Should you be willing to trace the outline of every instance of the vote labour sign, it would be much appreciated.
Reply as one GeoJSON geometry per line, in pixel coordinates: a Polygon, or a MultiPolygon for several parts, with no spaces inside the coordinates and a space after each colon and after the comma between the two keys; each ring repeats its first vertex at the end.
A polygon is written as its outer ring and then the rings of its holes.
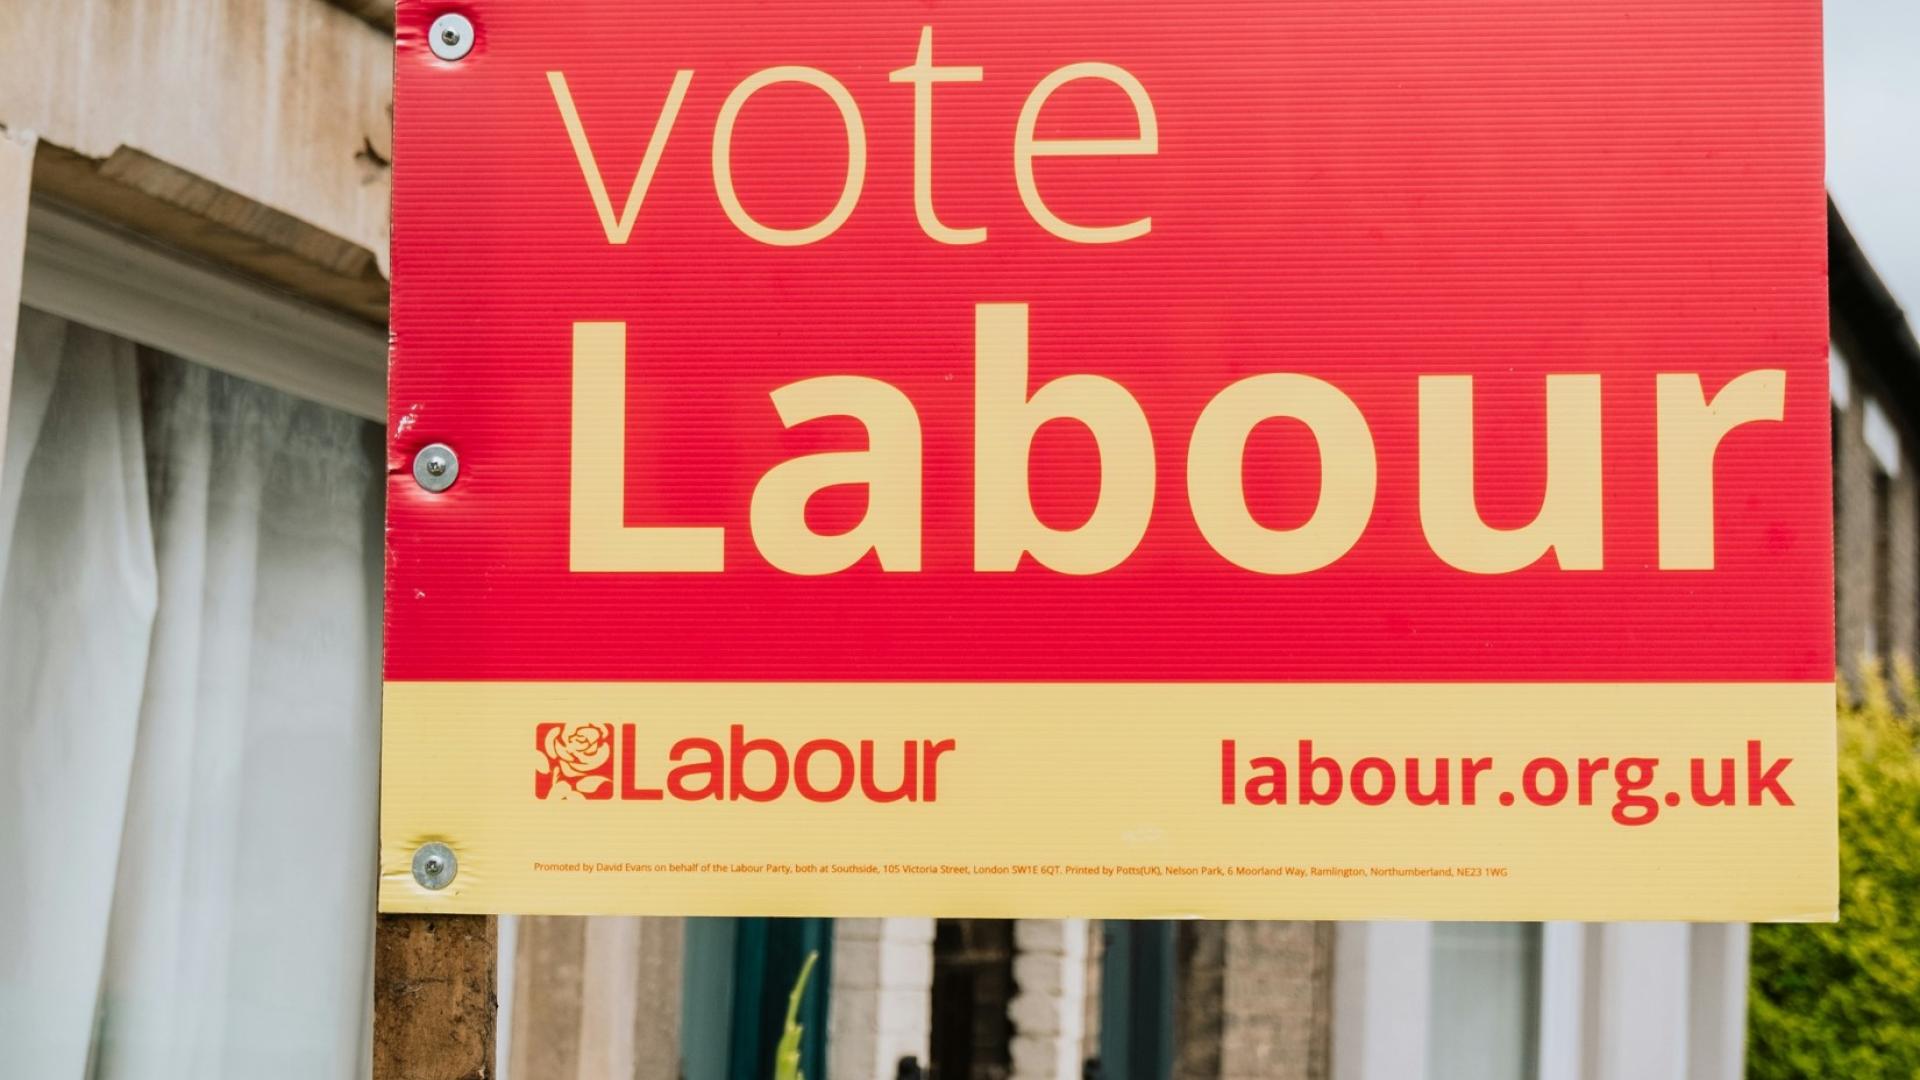
{"type": "Polygon", "coordinates": [[[1819,919],[1836,910],[1831,521],[1819,8],[1815,0],[1673,0],[996,3],[403,1],[398,22],[381,903],[387,911],[599,913],[1510,919],[1819,919]]]}

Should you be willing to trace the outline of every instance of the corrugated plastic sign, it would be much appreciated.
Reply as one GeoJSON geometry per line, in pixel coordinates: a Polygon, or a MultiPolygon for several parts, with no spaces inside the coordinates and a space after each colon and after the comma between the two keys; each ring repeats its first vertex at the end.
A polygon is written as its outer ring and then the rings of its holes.
{"type": "Polygon", "coordinates": [[[402,1],[398,31],[381,907],[466,912],[1509,919],[1822,919],[1836,911],[1832,594],[1820,34],[1817,0],[1284,0],[632,4],[402,1]],[[441,492],[415,482],[415,455],[436,442],[458,454],[458,480],[441,492]],[[462,59],[436,56],[429,27],[455,9],[475,28],[462,59]],[[438,841],[458,860],[440,889],[415,878],[414,853],[438,841]]]}

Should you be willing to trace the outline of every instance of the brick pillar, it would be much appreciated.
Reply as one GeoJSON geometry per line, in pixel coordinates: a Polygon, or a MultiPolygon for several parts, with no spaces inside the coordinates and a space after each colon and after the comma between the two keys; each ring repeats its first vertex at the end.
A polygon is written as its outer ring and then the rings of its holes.
{"type": "Polygon", "coordinates": [[[1333,923],[1235,921],[1181,924],[1178,945],[1179,964],[1175,1005],[1175,1080],[1326,1080],[1330,1073],[1333,923]]]}
{"type": "Polygon", "coordinates": [[[1086,919],[1020,920],[1015,923],[1013,972],[1017,991],[1008,1006],[1013,1027],[1010,1080],[1058,1080],[1075,1077],[1080,1073],[1086,1012],[1088,928],[1086,919]]]}
{"type": "Polygon", "coordinates": [[[1333,923],[1236,921],[1226,924],[1222,1059],[1221,1080],[1325,1080],[1329,1076],[1334,928],[1333,923]]]}
{"type": "Polygon", "coordinates": [[[902,1057],[913,1057],[924,1065],[929,1059],[934,920],[921,918],[845,919],[835,920],[829,1026],[828,1073],[839,1080],[891,1080],[902,1057]]]}

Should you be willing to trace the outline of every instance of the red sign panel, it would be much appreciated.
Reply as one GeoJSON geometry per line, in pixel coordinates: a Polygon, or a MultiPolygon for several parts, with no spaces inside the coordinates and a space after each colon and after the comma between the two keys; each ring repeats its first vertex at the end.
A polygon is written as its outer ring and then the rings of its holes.
{"type": "Polygon", "coordinates": [[[388,614],[387,906],[458,910],[853,910],[1133,913],[1758,917],[1819,915],[1832,908],[1832,591],[1818,5],[1812,0],[1574,0],[1564,3],[830,4],[715,3],[677,8],[474,0],[470,52],[445,60],[431,46],[439,5],[403,3],[399,14],[388,614]],[[799,876],[759,890],[671,865],[967,865],[965,875],[799,876]],[[423,837],[468,847],[487,880],[427,890],[404,870],[423,837]],[[1436,862],[1490,865],[1506,885],[1443,884],[1382,834],[1420,828],[1436,862]],[[1416,805],[1400,760],[1421,753],[1458,762],[1446,804],[1416,805]],[[865,739],[879,739],[887,786],[917,769],[914,800],[862,801],[865,739]],[[431,442],[458,453],[458,482],[438,493],[415,484],[412,459],[431,442]],[[1161,867],[1159,874],[1005,877],[997,865],[1068,865],[1161,867]],[[1137,778],[1138,820],[1092,821],[1116,774],[1137,778]],[[1283,889],[1232,866],[1367,868],[1283,889]],[[1338,798],[1314,804],[1308,742],[1337,748],[1338,798]],[[1701,884],[1767,855],[1778,865],[1744,894],[1701,884]],[[1730,852],[1695,877],[1652,879],[1656,858],[1730,852]],[[1610,813],[1633,789],[1666,816],[1641,828],[1610,813]],[[1735,762],[1739,805],[1719,805],[1705,777],[1735,762]],[[648,866],[614,882],[529,866],[648,866]],[[1555,850],[1593,831],[1601,855],[1581,866],[1555,850]],[[710,741],[717,792],[671,770],[700,764],[710,741]],[[1490,758],[1470,802],[1464,763],[1490,758]],[[1390,761],[1393,795],[1363,768],[1390,761]]]}

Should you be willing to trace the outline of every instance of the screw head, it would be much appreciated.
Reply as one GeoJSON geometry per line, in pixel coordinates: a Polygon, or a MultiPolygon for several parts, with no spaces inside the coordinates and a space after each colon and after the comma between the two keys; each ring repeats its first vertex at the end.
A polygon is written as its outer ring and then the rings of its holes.
{"type": "Polygon", "coordinates": [[[451,447],[441,443],[433,443],[418,451],[413,463],[413,475],[419,485],[427,491],[437,493],[447,490],[457,480],[459,473],[459,459],[451,447]]]}
{"type": "Polygon", "coordinates": [[[448,12],[435,19],[430,28],[428,36],[430,48],[437,57],[446,61],[459,61],[470,53],[474,40],[474,31],[470,20],[461,14],[448,12]]]}
{"type": "Polygon", "coordinates": [[[415,853],[412,860],[412,874],[417,883],[426,889],[437,891],[443,889],[453,881],[458,871],[457,859],[449,847],[441,842],[431,842],[421,846],[415,853]]]}

